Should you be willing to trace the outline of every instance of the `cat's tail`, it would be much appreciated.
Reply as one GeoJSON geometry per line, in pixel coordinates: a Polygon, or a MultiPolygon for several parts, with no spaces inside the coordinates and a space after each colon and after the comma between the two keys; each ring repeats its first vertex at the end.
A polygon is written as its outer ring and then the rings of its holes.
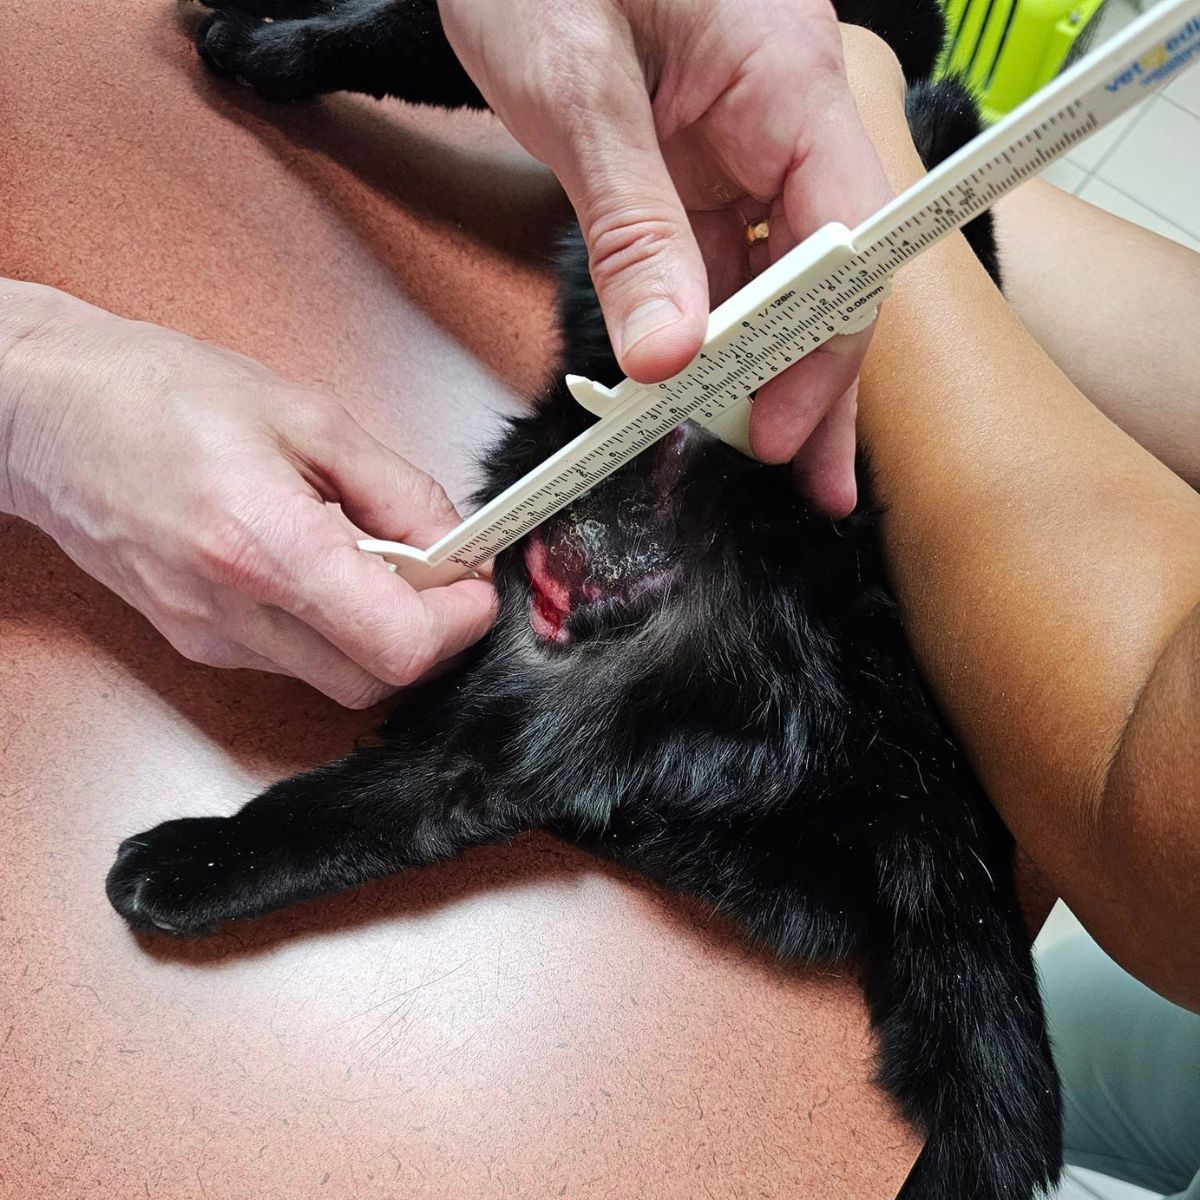
{"type": "Polygon", "coordinates": [[[1025,1200],[1042,1195],[1056,1180],[1061,1163],[1061,1124],[1058,1079],[1052,1061],[1028,936],[1021,921],[1007,864],[988,870],[971,837],[956,838],[928,825],[893,835],[877,852],[878,905],[868,948],[868,998],[882,1044],[880,1082],[900,1101],[910,1119],[928,1132],[928,1141],[901,1194],[902,1200],[1025,1200]]]}

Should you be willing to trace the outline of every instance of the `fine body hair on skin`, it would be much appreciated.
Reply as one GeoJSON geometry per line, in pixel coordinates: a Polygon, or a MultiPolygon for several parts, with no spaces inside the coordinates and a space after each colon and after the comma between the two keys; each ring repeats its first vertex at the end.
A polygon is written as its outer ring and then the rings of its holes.
{"type": "MultiPolygon", "coordinates": [[[[245,918],[542,828],[711,904],[786,959],[860,959],[880,1048],[879,1079],[929,1139],[903,1193],[905,1200],[1031,1200],[1056,1179],[1061,1160],[1059,1097],[1026,930],[1014,894],[1011,840],[942,719],[915,666],[884,570],[865,459],[858,464],[863,506],[835,524],[799,499],[787,468],[753,463],[693,426],[684,426],[496,558],[499,616],[493,631],[456,670],[403,696],[374,745],[272,787],[233,816],[173,820],[124,842],[108,878],[109,899],[132,926],[195,935],[228,918],[245,918]]],[[[451,107],[484,105],[444,39],[434,0],[240,0],[213,10],[196,32],[207,65],[284,101],[344,89],[451,107]]],[[[959,83],[929,80],[944,33],[938,0],[840,0],[840,17],[875,30],[896,49],[909,80],[909,121],[927,165],[939,161],[979,131],[977,108],[959,83]]],[[[611,385],[619,379],[577,229],[566,237],[559,260],[564,367],[611,385]]],[[[484,499],[531,469],[592,421],[558,384],[512,425],[485,462],[484,499]]],[[[994,278],[998,272],[989,217],[970,225],[966,235],[994,278]]]]}

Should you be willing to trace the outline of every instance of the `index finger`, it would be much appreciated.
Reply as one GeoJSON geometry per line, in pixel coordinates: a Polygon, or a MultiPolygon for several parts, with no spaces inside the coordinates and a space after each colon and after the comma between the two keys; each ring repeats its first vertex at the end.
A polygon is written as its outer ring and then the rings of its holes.
{"type": "Polygon", "coordinates": [[[290,553],[272,587],[270,601],[299,618],[376,678],[400,687],[417,681],[439,662],[462,651],[486,634],[495,617],[495,596],[491,584],[482,579],[469,579],[419,593],[392,572],[381,560],[361,553],[331,512],[318,510],[316,521],[311,513],[296,537],[294,545],[312,547],[305,554],[290,553]]]}
{"type": "MultiPolygon", "coordinates": [[[[820,110],[816,113],[793,109],[791,116],[796,131],[795,154],[784,178],[780,203],[782,221],[772,222],[785,234],[782,239],[770,238],[773,259],[786,252],[797,241],[834,219],[852,228],[890,200],[892,192],[881,163],[859,115],[839,52],[808,90],[807,102],[820,110]]],[[[754,449],[770,461],[799,454],[806,463],[800,474],[805,492],[816,505],[836,516],[844,516],[848,497],[853,496],[854,460],[853,426],[842,419],[826,425],[832,407],[854,383],[870,340],[870,328],[850,338],[838,338],[771,382],[760,393],[750,422],[754,449]],[[818,428],[826,430],[825,445],[808,450],[807,439],[818,428]]]]}
{"type": "Polygon", "coordinates": [[[835,220],[853,227],[887,203],[892,194],[883,166],[862,122],[845,76],[831,74],[817,90],[825,97],[819,114],[810,114],[798,128],[795,156],[785,175],[782,193],[783,206],[790,227],[800,239],[806,237],[822,225],[835,220]]]}

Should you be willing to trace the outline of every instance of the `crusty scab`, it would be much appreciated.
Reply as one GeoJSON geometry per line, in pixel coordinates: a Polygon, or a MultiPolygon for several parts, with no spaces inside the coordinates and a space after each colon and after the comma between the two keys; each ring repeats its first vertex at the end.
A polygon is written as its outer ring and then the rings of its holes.
{"type": "Polygon", "coordinates": [[[541,641],[565,647],[578,639],[583,628],[596,629],[595,617],[604,609],[610,621],[623,624],[646,615],[667,592],[670,581],[682,558],[679,542],[678,518],[689,448],[709,439],[695,427],[675,431],[645,455],[644,462],[633,462],[609,483],[603,484],[554,516],[525,540],[524,561],[530,589],[529,612],[530,626],[541,641]]]}
{"type": "Polygon", "coordinates": [[[633,619],[636,610],[645,614],[650,593],[658,591],[665,596],[675,555],[663,542],[646,536],[644,528],[637,537],[621,537],[622,527],[612,528],[591,517],[572,522],[569,517],[544,534],[539,531],[527,539],[523,556],[530,589],[529,614],[531,628],[540,640],[561,646],[570,645],[579,635],[579,621],[572,622],[572,617],[602,606],[624,610],[624,619],[633,619]]]}

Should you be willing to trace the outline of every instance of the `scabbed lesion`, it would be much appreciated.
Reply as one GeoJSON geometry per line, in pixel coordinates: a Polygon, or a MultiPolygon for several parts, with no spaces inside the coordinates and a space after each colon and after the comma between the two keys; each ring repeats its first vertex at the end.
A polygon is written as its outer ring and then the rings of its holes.
{"type": "Polygon", "coordinates": [[[551,646],[568,646],[603,627],[615,628],[645,617],[667,599],[686,566],[687,553],[681,531],[681,517],[690,476],[687,469],[694,450],[710,440],[702,431],[694,428],[678,430],[608,483],[594,489],[551,518],[525,540],[524,565],[529,584],[529,623],[538,640],[551,646]]]}

